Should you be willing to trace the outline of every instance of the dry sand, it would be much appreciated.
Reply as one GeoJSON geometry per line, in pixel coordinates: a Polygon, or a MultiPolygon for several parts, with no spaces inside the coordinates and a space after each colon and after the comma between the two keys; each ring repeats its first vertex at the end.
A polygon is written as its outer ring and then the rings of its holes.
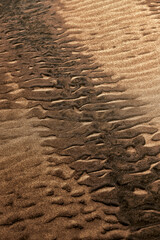
{"type": "MultiPolygon", "coordinates": [[[[72,32],[71,35],[77,38],[77,42],[80,42],[88,48],[85,52],[93,55],[92,59],[101,66],[102,71],[112,74],[112,82],[108,84],[104,82],[95,87],[112,86],[121,87],[126,90],[126,94],[132,95],[136,95],[141,101],[146,103],[147,111],[147,116],[155,117],[148,125],[153,125],[159,129],[159,118],[160,86],[160,44],[159,27],[160,21],[157,15],[159,3],[155,1],[150,1],[149,3],[151,8],[147,5],[145,1],[120,0],[116,1],[109,0],[93,1],[65,1],[61,1],[64,5],[64,9],[60,9],[59,12],[64,18],[66,23],[69,28],[68,32],[72,32]]],[[[147,145],[154,145],[155,143],[151,143],[149,136],[145,136],[147,145]]]]}
{"type": "Polygon", "coordinates": [[[160,153],[160,93],[160,22],[159,18],[160,6],[159,1],[119,0],[81,0],[62,0],[58,1],[48,0],[42,0],[8,1],[0,2],[0,240],[143,240],[160,240],[160,182],[159,175],[160,165],[159,161],[160,153]]]}

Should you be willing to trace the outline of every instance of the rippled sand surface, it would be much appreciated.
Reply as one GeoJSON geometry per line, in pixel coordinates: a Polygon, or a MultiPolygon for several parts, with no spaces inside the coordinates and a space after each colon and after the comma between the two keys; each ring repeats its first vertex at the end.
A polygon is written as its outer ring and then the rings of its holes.
{"type": "MultiPolygon", "coordinates": [[[[59,11],[63,15],[67,25],[71,30],[76,32],[71,34],[76,36],[78,41],[79,41],[87,47],[87,51],[92,55],[92,59],[101,65],[102,71],[111,74],[112,79],[111,83],[103,82],[102,87],[106,84],[106,86],[117,86],[125,89],[126,94],[134,95],[144,103],[147,109],[147,116],[155,117],[148,125],[154,124],[159,130],[159,113],[158,104],[160,100],[160,49],[159,28],[158,7],[160,8],[158,1],[149,1],[147,6],[146,1],[121,1],[123,0],[115,1],[110,0],[92,1],[85,0],[87,1],[61,1],[64,5],[65,11],[61,9],[59,11]]],[[[152,144],[149,137],[145,137],[147,144],[152,144]]]]}
{"type": "Polygon", "coordinates": [[[139,0],[84,0],[80,1],[76,0],[34,0],[8,1],[0,0],[0,7],[0,240],[143,240],[156,240],[160,239],[160,129],[160,2],[156,0],[143,1],[139,0]]]}

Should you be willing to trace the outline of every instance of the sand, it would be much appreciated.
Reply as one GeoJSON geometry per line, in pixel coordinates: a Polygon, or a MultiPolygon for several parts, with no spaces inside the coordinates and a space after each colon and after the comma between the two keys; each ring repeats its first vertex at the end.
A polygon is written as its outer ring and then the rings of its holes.
{"type": "Polygon", "coordinates": [[[39,1],[35,0],[19,1],[2,1],[0,5],[0,180],[0,240],[115,240],[119,239],[128,240],[158,240],[160,235],[160,182],[159,178],[160,136],[159,110],[160,72],[160,38],[159,34],[160,24],[159,16],[160,6],[159,1],[105,0],[39,1]]]}

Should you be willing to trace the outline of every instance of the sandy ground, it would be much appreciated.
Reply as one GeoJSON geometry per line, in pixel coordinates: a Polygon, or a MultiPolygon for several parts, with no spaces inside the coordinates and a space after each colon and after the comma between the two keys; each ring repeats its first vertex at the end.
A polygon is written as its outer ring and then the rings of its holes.
{"type": "MultiPolygon", "coordinates": [[[[64,17],[66,23],[69,27],[69,31],[76,31],[71,35],[77,38],[77,42],[80,42],[87,47],[87,52],[93,55],[92,59],[102,66],[101,69],[106,72],[112,74],[112,84],[109,83],[108,86],[116,86],[124,88],[127,94],[131,95],[136,94],[138,99],[146,103],[147,111],[147,116],[155,117],[150,121],[149,125],[153,125],[159,129],[159,111],[158,107],[160,99],[159,95],[160,89],[159,83],[160,79],[160,54],[159,19],[157,16],[159,3],[155,1],[148,2],[149,6],[143,1],[122,0],[116,1],[109,0],[95,1],[61,1],[64,5],[64,9],[60,9],[59,11],[64,17]]],[[[153,144],[148,134],[145,138],[148,145],[155,145],[155,141],[153,144]]]]}
{"type": "Polygon", "coordinates": [[[160,153],[160,109],[159,105],[160,77],[160,22],[159,18],[160,6],[159,1],[119,0],[81,0],[62,0],[58,1],[48,0],[2,1],[0,3],[0,240],[143,240],[160,240],[160,182],[159,175],[160,165],[159,161],[160,153]]]}

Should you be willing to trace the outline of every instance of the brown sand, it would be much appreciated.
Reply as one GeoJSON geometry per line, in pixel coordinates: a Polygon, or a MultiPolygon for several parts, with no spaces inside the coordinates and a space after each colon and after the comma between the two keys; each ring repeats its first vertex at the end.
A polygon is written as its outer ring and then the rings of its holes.
{"type": "MultiPolygon", "coordinates": [[[[150,8],[146,5],[145,1],[134,1],[130,0],[108,1],[90,1],[86,0],[81,2],[77,1],[63,1],[65,11],[59,11],[64,17],[66,22],[71,28],[67,31],[78,30],[81,32],[79,33],[72,34],[88,48],[87,52],[92,54],[95,61],[102,65],[101,69],[106,72],[110,72],[113,74],[112,79],[115,86],[120,86],[126,89],[126,93],[131,95],[136,94],[140,100],[146,103],[147,111],[147,116],[154,116],[154,118],[150,123],[159,128],[159,112],[158,104],[160,100],[160,87],[159,83],[160,79],[160,47],[159,28],[160,20],[156,18],[150,8]]],[[[149,137],[145,136],[147,145],[152,144],[149,137]]],[[[157,6],[160,4],[150,0],[150,4],[157,6]]],[[[155,8],[154,13],[158,13],[155,8]]],[[[108,84],[109,87],[112,84],[108,84]]]]}
{"type": "Polygon", "coordinates": [[[46,0],[6,1],[2,0],[0,4],[0,179],[0,240],[102,240],[160,240],[160,194],[159,165],[160,147],[160,109],[159,105],[160,95],[160,37],[159,33],[160,25],[159,15],[160,9],[160,1],[118,0],[81,0],[64,0],[58,1],[46,0]]]}

